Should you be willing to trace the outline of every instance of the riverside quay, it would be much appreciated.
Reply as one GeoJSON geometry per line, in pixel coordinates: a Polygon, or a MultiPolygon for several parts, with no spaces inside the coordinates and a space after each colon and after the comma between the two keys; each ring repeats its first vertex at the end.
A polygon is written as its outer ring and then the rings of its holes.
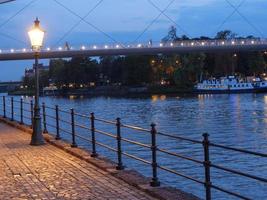
{"type": "Polygon", "coordinates": [[[31,0],[0,0],[0,200],[43,200],[47,199],[78,200],[201,200],[267,200],[267,25],[267,1],[227,0],[118,0],[114,1],[100,0],[53,0],[49,1],[31,0]]]}

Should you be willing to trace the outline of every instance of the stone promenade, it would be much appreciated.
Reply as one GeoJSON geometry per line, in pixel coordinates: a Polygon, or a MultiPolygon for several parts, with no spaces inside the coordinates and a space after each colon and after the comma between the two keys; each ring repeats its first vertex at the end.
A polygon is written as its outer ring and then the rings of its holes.
{"type": "Polygon", "coordinates": [[[43,146],[35,147],[29,145],[30,135],[7,125],[0,123],[0,200],[15,199],[91,199],[128,200],[139,200],[154,199],[154,198],[119,179],[98,168],[91,164],[71,155],[56,147],[49,144],[43,146]]]}

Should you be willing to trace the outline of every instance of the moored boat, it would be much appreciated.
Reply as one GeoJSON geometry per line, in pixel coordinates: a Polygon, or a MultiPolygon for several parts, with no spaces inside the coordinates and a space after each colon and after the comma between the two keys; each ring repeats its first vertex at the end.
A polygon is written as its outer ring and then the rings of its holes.
{"type": "Polygon", "coordinates": [[[267,81],[264,79],[257,77],[253,77],[239,78],[235,76],[228,76],[226,77],[222,77],[218,79],[214,78],[209,78],[211,79],[204,80],[200,83],[198,83],[195,87],[195,91],[198,93],[250,93],[263,92],[267,92],[267,81]]]}

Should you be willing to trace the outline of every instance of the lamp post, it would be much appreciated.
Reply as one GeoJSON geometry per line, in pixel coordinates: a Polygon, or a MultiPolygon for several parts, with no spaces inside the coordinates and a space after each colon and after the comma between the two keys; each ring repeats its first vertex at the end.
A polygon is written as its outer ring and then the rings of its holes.
{"type": "Polygon", "coordinates": [[[40,52],[43,42],[44,35],[44,31],[40,28],[40,22],[37,17],[34,22],[34,26],[30,29],[28,33],[31,42],[32,50],[34,51],[35,65],[34,63],[35,77],[35,101],[34,108],[33,127],[33,131],[30,145],[40,145],[44,144],[44,139],[42,134],[41,121],[40,113],[39,98],[39,72],[38,61],[40,52]]]}

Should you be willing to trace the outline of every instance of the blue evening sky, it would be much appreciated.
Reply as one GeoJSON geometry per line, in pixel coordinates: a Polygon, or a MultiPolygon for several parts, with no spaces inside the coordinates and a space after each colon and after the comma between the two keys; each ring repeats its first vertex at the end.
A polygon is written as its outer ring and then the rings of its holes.
{"type": "MultiPolygon", "coordinates": [[[[213,37],[218,30],[230,29],[234,32],[240,35],[253,35],[267,38],[267,28],[266,24],[267,18],[267,0],[150,0],[163,11],[170,4],[165,13],[172,21],[162,14],[137,41],[142,42],[147,42],[150,38],[154,41],[158,41],[165,36],[170,26],[174,24],[177,28],[178,35],[185,34],[194,37],[203,35],[213,37]],[[234,8],[226,2],[228,1],[236,7],[241,4],[240,8],[234,13],[234,8]],[[177,24],[183,28],[181,31],[177,26],[177,24]],[[228,18],[229,18],[222,26],[220,25],[228,18]]],[[[10,3],[0,5],[0,49],[13,49],[29,48],[29,41],[27,35],[27,31],[31,26],[36,16],[40,17],[41,25],[46,30],[45,47],[55,47],[62,46],[66,40],[72,45],[78,47],[83,45],[113,43],[112,40],[89,25],[82,21],[68,36],[58,43],[59,39],[73,26],[80,20],[79,18],[59,5],[56,1],[66,6],[74,12],[82,17],[86,15],[100,0],[16,0],[10,3]],[[16,16],[6,23],[4,22],[32,1],[34,2],[16,16]],[[2,33],[11,36],[20,41],[16,41],[3,36],[2,33]]],[[[85,20],[105,32],[117,41],[130,43],[134,41],[140,34],[160,13],[148,0],[104,0],[85,20]]],[[[8,61],[0,63],[0,81],[20,80],[23,74],[25,68],[32,65],[32,61],[8,61]]]]}

